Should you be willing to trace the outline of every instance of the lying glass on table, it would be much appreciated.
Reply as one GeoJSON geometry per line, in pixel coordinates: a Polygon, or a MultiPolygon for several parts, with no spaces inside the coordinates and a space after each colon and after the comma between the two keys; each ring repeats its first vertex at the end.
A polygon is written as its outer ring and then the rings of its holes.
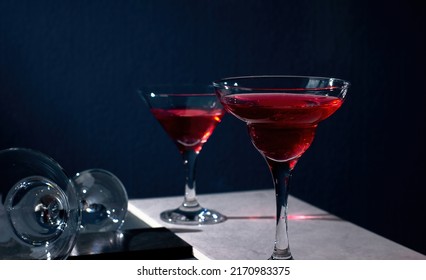
{"type": "Polygon", "coordinates": [[[0,259],[66,259],[75,245],[80,231],[118,231],[122,225],[127,212],[127,195],[123,185],[114,175],[107,171],[99,169],[92,169],[81,172],[72,178],[68,177],[61,166],[49,156],[34,150],[23,148],[11,148],[0,151],[0,259]]]}
{"type": "Polygon", "coordinates": [[[58,163],[46,155],[29,149],[16,148],[0,151],[0,259],[63,259],[67,258],[76,242],[81,220],[80,202],[76,193],[74,185],[58,163]]]}

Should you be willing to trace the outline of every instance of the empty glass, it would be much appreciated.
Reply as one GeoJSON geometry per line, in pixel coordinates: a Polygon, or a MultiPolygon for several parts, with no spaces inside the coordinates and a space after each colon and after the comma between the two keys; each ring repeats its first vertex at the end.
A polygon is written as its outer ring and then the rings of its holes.
{"type": "Polygon", "coordinates": [[[0,259],[63,259],[67,258],[75,244],[79,230],[81,219],[80,203],[74,187],[74,183],[69,178],[58,163],[46,155],[33,150],[21,148],[12,148],[0,151],[0,259]]]}
{"type": "Polygon", "coordinates": [[[85,232],[97,232],[116,231],[120,229],[124,222],[127,213],[128,201],[127,193],[123,184],[115,175],[108,171],[101,169],[90,169],[77,173],[73,178],[78,196],[82,204],[82,217],[81,230],[85,232]]]}
{"type": "Polygon", "coordinates": [[[64,259],[68,257],[76,243],[79,232],[103,232],[108,231],[115,232],[119,230],[124,222],[127,211],[128,199],[126,191],[122,183],[114,174],[102,169],[90,169],[78,173],[72,178],[68,177],[58,163],[46,155],[34,150],[22,148],[11,148],[0,152],[0,259],[64,259]]]}

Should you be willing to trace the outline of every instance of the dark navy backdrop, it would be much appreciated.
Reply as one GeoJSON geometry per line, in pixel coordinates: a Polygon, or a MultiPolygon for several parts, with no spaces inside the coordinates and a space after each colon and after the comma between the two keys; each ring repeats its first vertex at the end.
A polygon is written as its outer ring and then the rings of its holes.
{"type": "MultiPolygon", "coordinates": [[[[333,76],[350,80],[353,84],[346,103],[335,115],[320,125],[315,141],[296,167],[292,185],[292,194],[362,226],[425,253],[424,206],[425,142],[425,34],[424,30],[425,6],[414,1],[387,2],[361,1],[307,1],[197,0],[169,1],[104,0],[22,1],[0,0],[0,149],[21,146],[39,150],[55,158],[69,174],[92,167],[104,168],[118,175],[125,184],[131,198],[177,195],[183,195],[183,171],[177,150],[136,95],[136,89],[145,83],[177,82],[209,82],[226,76],[261,74],[289,74],[333,76]]],[[[200,154],[198,165],[198,192],[205,193],[271,188],[270,176],[265,163],[249,141],[243,124],[230,116],[226,116],[200,154]]]]}

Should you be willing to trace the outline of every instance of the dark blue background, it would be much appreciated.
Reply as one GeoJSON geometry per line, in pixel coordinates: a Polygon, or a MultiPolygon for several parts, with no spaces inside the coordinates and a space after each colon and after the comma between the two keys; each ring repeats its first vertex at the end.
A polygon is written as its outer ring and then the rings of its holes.
{"type": "MultiPolygon", "coordinates": [[[[349,80],[353,84],[345,104],[338,112],[320,125],[314,143],[297,165],[292,184],[292,194],[355,223],[426,254],[424,222],[425,218],[425,105],[425,5],[414,1],[310,1],[194,0],[171,1],[102,0],[22,1],[0,0],[0,149],[20,146],[39,150],[55,158],[69,174],[93,167],[103,168],[113,172],[123,181],[131,198],[183,195],[183,169],[178,151],[135,93],[138,86],[149,83],[166,83],[209,82],[226,76],[265,74],[290,74],[332,76],[349,80]]],[[[226,116],[204,148],[198,160],[198,193],[206,193],[271,188],[271,179],[265,162],[251,144],[243,124],[231,116],[226,116]]]]}

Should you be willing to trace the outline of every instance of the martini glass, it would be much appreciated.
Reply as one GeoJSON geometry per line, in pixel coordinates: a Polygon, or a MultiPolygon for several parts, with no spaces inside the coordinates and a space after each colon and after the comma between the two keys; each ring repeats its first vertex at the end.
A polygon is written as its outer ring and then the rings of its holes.
{"type": "Polygon", "coordinates": [[[139,91],[141,97],[148,105],[152,114],[162,126],[166,132],[176,145],[182,157],[185,171],[185,192],[184,199],[181,205],[175,209],[165,211],[160,214],[161,219],[169,223],[191,225],[213,224],[225,221],[226,217],[220,213],[214,210],[202,207],[197,200],[196,195],[195,169],[197,157],[208,139],[224,115],[224,110],[212,89],[210,91],[208,86],[182,86],[156,86],[144,88],[139,91]]]}
{"type": "Polygon", "coordinates": [[[64,172],[58,163],[46,155],[33,150],[22,148],[11,148],[0,151],[0,170],[1,174],[0,189],[0,259],[63,259],[67,258],[75,244],[79,229],[81,219],[80,204],[73,183],[64,172]]]}
{"type": "Polygon", "coordinates": [[[319,123],[334,113],[342,104],[346,95],[349,85],[347,81],[331,78],[296,76],[248,76],[222,79],[213,83],[216,92],[226,110],[247,124],[249,134],[254,145],[266,160],[272,175],[276,197],[276,223],[275,246],[270,259],[293,259],[289,246],[287,218],[287,202],[289,191],[289,181],[293,170],[298,160],[309,147],[314,139],[317,127],[319,123]]]}
{"type": "Polygon", "coordinates": [[[95,168],[76,173],[72,179],[76,189],[77,194],[81,202],[82,214],[82,218],[80,228],[81,232],[112,232],[119,231],[124,223],[127,212],[128,202],[128,198],[126,190],[119,178],[110,172],[103,169],[95,168]]]}

